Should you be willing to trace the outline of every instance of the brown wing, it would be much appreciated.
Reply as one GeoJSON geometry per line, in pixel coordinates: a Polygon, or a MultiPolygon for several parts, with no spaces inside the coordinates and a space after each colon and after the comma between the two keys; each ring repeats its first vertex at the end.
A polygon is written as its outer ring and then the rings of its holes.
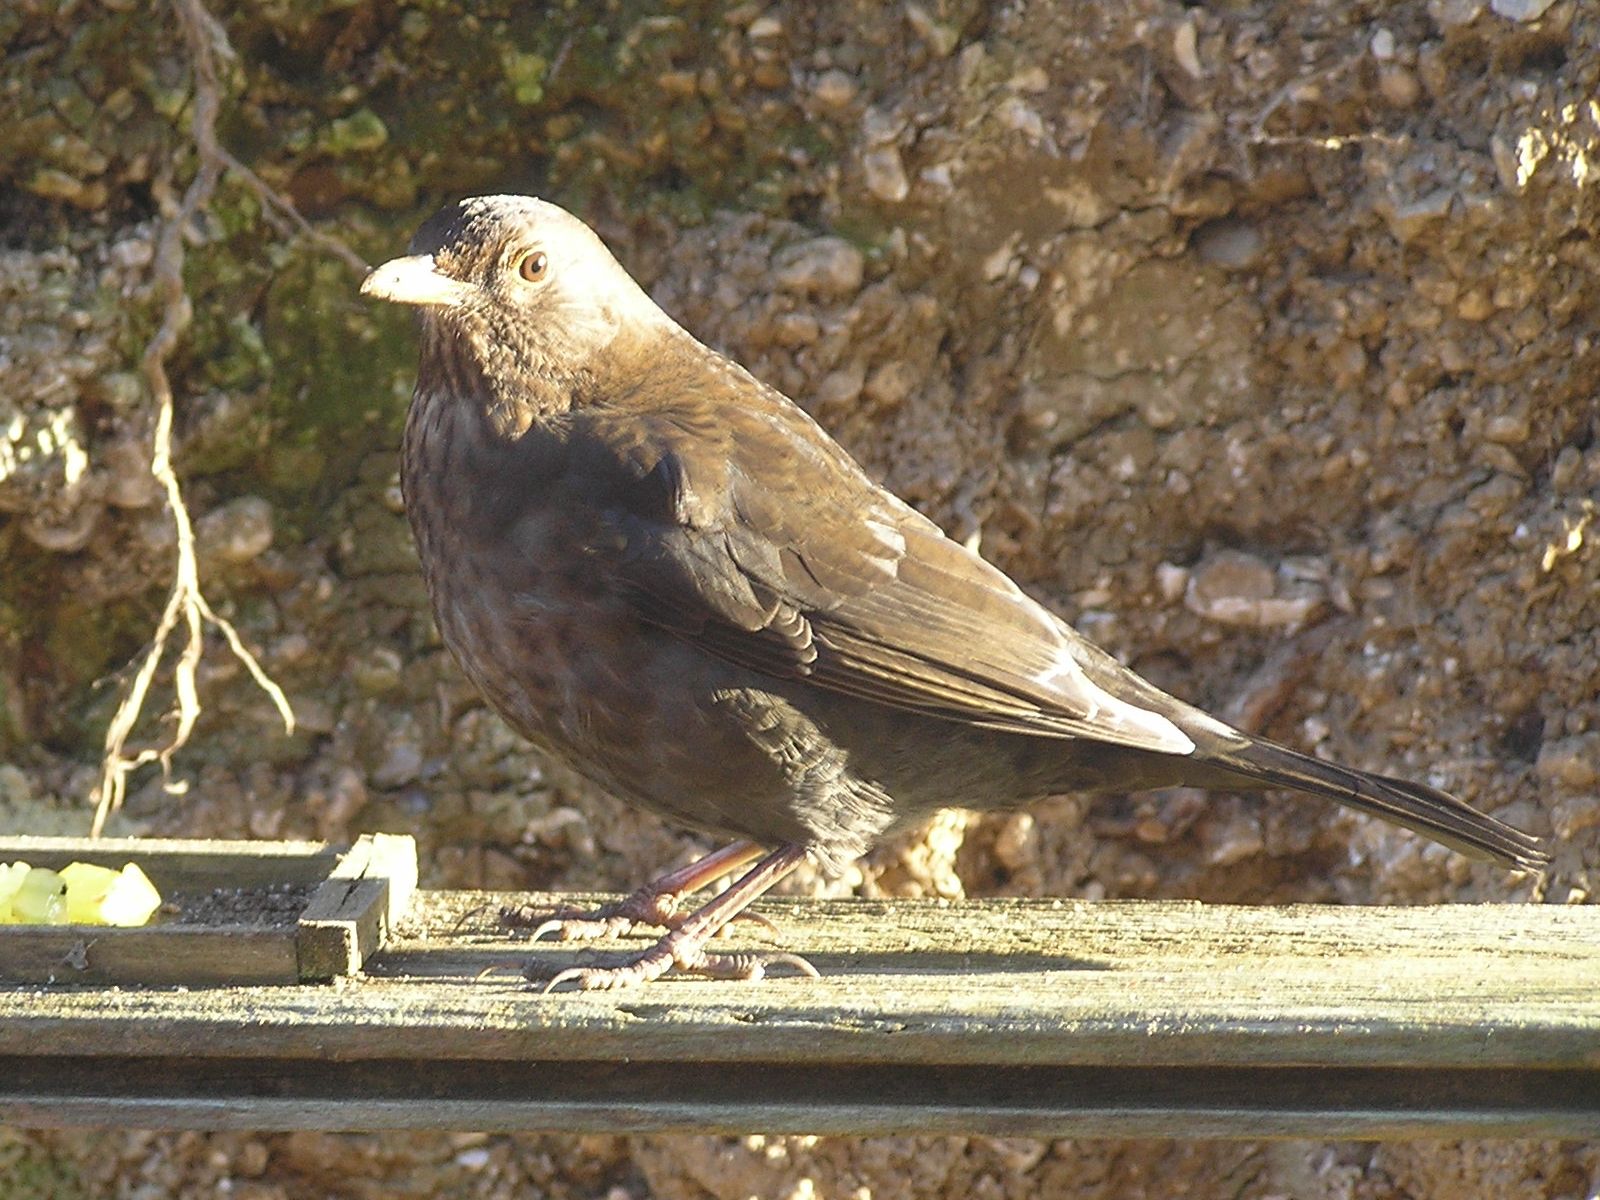
{"type": "Polygon", "coordinates": [[[700,353],[657,364],[651,392],[672,399],[645,412],[636,403],[589,407],[576,416],[573,432],[595,458],[622,465],[638,487],[616,491],[609,514],[620,547],[618,568],[634,589],[641,616],[732,662],[782,678],[802,677],[839,692],[975,725],[1044,736],[1082,737],[1184,755],[1194,744],[1162,711],[1184,707],[1135,677],[1022,592],[1010,579],[880,487],[798,407],[736,366],[695,345],[700,353]]]}

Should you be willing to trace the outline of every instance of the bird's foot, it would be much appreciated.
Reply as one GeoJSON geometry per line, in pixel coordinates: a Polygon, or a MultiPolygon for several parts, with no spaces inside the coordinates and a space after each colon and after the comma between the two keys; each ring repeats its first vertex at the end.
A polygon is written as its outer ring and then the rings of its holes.
{"type": "Polygon", "coordinates": [[[511,928],[531,928],[530,940],[537,941],[548,935],[559,941],[609,941],[647,929],[676,929],[688,915],[680,910],[681,895],[657,891],[648,885],[622,900],[605,904],[591,910],[566,908],[551,912],[535,912],[526,907],[502,910],[502,923],[511,928]]]}
{"type": "MultiPolygon", "coordinates": [[[[550,934],[558,941],[608,941],[646,930],[678,930],[690,914],[682,910],[683,898],[761,855],[760,848],[748,841],[741,841],[722,848],[686,866],[669,872],[623,899],[589,910],[570,908],[550,912],[537,911],[524,907],[501,909],[501,923],[510,928],[531,928],[530,940],[536,941],[550,934]]],[[[764,917],[738,912],[733,919],[754,921],[776,935],[778,929],[764,917]]]]}
{"type": "MultiPolygon", "coordinates": [[[[528,939],[536,942],[549,934],[555,941],[610,941],[651,930],[677,930],[690,914],[681,908],[682,895],[658,893],[645,888],[622,900],[609,903],[590,910],[567,908],[553,912],[533,910],[525,906],[501,909],[501,921],[508,928],[531,929],[528,939]]],[[[727,924],[753,923],[775,936],[780,932],[773,922],[761,914],[745,911],[733,916],[727,924]]]]}
{"type": "MultiPolygon", "coordinates": [[[[785,966],[815,978],[817,970],[801,956],[780,952],[707,953],[706,944],[746,910],[746,906],[801,863],[807,855],[805,847],[791,842],[764,856],[732,886],[697,909],[680,917],[676,910],[677,895],[666,918],[676,923],[665,936],[633,960],[612,967],[576,967],[559,972],[545,986],[546,993],[565,983],[575,983],[580,990],[611,989],[649,983],[672,969],[726,979],[760,979],[774,966],[785,966]]],[[[659,900],[664,891],[659,882],[622,902],[622,909],[641,897],[659,900]]],[[[565,930],[566,922],[546,922],[535,935],[555,923],[565,930]]]]}
{"type": "Polygon", "coordinates": [[[574,967],[559,972],[546,983],[543,990],[548,993],[567,983],[575,984],[577,990],[610,990],[636,986],[652,982],[673,969],[714,979],[751,981],[763,979],[773,967],[787,967],[804,976],[819,978],[817,970],[802,956],[785,952],[759,952],[709,953],[704,948],[704,938],[686,938],[679,941],[681,930],[675,930],[637,958],[615,966],[574,967]]]}

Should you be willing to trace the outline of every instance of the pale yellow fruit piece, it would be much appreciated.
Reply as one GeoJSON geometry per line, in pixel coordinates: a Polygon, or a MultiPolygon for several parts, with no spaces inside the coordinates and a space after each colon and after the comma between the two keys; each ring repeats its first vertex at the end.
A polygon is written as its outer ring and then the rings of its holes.
{"type": "Polygon", "coordinates": [[[26,862],[18,861],[7,864],[0,864],[0,923],[9,923],[13,921],[11,911],[13,898],[31,868],[26,862]]]}
{"type": "Polygon", "coordinates": [[[62,868],[60,874],[66,886],[67,919],[71,924],[103,924],[100,914],[101,907],[120,874],[114,869],[77,860],[62,868]]]}
{"type": "Polygon", "coordinates": [[[63,868],[61,874],[67,885],[67,910],[70,923],[132,927],[144,925],[161,903],[161,897],[141,868],[130,862],[121,871],[83,862],[75,862],[63,868]]]}
{"type": "Polygon", "coordinates": [[[48,868],[30,868],[12,899],[13,922],[33,924],[65,924],[67,919],[64,883],[59,873],[48,868]]]}
{"type": "Polygon", "coordinates": [[[161,895],[140,867],[130,861],[117,875],[100,908],[101,919],[104,924],[126,927],[144,926],[162,903],[161,895]]]}

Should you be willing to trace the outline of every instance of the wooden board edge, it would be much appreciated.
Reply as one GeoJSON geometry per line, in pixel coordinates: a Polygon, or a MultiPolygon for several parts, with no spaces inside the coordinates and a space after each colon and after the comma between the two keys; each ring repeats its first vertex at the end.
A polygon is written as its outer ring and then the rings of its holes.
{"type": "Polygon", "coordinates": [[[363,834],[318,887],[300,918],[298,939],[301,981],[316,982],[358,973],[369,956],[383,946],[395,922],[409,909],[419,879],[415,841],[410,835],[363,834]]]}
{"type": "Polygon", "coordinates": [[[83,926],[12,926],[0,930],[0,983],[60,987],[185,986],[194,987],[285,985],[299,982],[294,932],[289,928],[267,929],[247,926],[118,928],[83,926]]]}

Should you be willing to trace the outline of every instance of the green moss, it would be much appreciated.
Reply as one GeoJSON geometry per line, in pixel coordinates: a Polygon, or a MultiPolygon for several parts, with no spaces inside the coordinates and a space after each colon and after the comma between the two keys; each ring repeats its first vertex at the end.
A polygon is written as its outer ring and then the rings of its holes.
{"type": "Polygon", "coordinates": [[[271,389],[273,412],[287,430],[315,436],[322,431],[340,431],[377,420],[396,429],[404,411],[394,405],[384,382],[403,363],[408,365],[416,352],[408,313],[376,310],[357,296],[357,282],[344,264],[302,254],[272,281],[265,295],[262,335],[274,359],[271,389]]]}
{"type": "Polygon", "coordinates": [[[536,53],[526,53],[508,48],[501,53],[501,66],[513,97],[520,104],[526,106],[538,105],[544,97],[544,77],[549,65],[544,56],[536,53]]]}
{"type": "Polygon", "coordinates": [[[8,661],[22,663],[23,670],[0,683],[0,748],[17,745],[67,750],[93,747],[101,738],[117,698],[116,688],[95,686],[132,659],[146,639],[155,619],[147,606],[131,601],[100,603],[70,587],[64,587],[57,557],[22,538],[14,537],[2,547],[6,569],[0,572],[0,647],[8,661]]]}
{"type": "Polygon", "coordinates": [[[319,149],[334,157],[366,153],[376,150],[389,140],[388,129],[380,117],[368,108],[361,108],[348,116],[336,119],[330,123],[324,136],[319,142],[319,149]]]}
{"type": "Polygon", "coordinates": [[[583,207],[603,191],[629,208],[702,214],[731,203],[785,211],[799,185],[793,157],[823,163],[833,151],[792,103],[757,88],[726,67],[724,7],[709,0],[685,0],[664,15],[658,5],[629,0],[548,6],[533,21],[524,6],[501,0],[468,6],[441,0],[410,4],[401,20],[364,49],[364,62],[404,65],[378,74],[384,83],[360,96],[363,107],[348,115],[320,116],[350,103],[348,90],[329,83],[328,47],[341,32],[329,10],[257,5],[237,14],[230,28],[250,82],[229,120],[231,144],[248,158],[312,179],[317,160],[332,160],[340,193],[392,212],[479,190],[538,190],[583,207]],[[707,71],[720,93],[706,98],[663,87],[662,76],[707,71]],[[255,97],[271,98],[270,108],[252,108],[255,97]]]}
{"type": "Polygon", "coordinates": [[[207,360],[207,372],[212,382],[224,388],[242,388],[254,385],[270,375],[272,364],[260,332],[247,313],[235,313],[228,316],[225,326],[226,336],[222,343],[226,348],[225,355],[207,360]]]}

